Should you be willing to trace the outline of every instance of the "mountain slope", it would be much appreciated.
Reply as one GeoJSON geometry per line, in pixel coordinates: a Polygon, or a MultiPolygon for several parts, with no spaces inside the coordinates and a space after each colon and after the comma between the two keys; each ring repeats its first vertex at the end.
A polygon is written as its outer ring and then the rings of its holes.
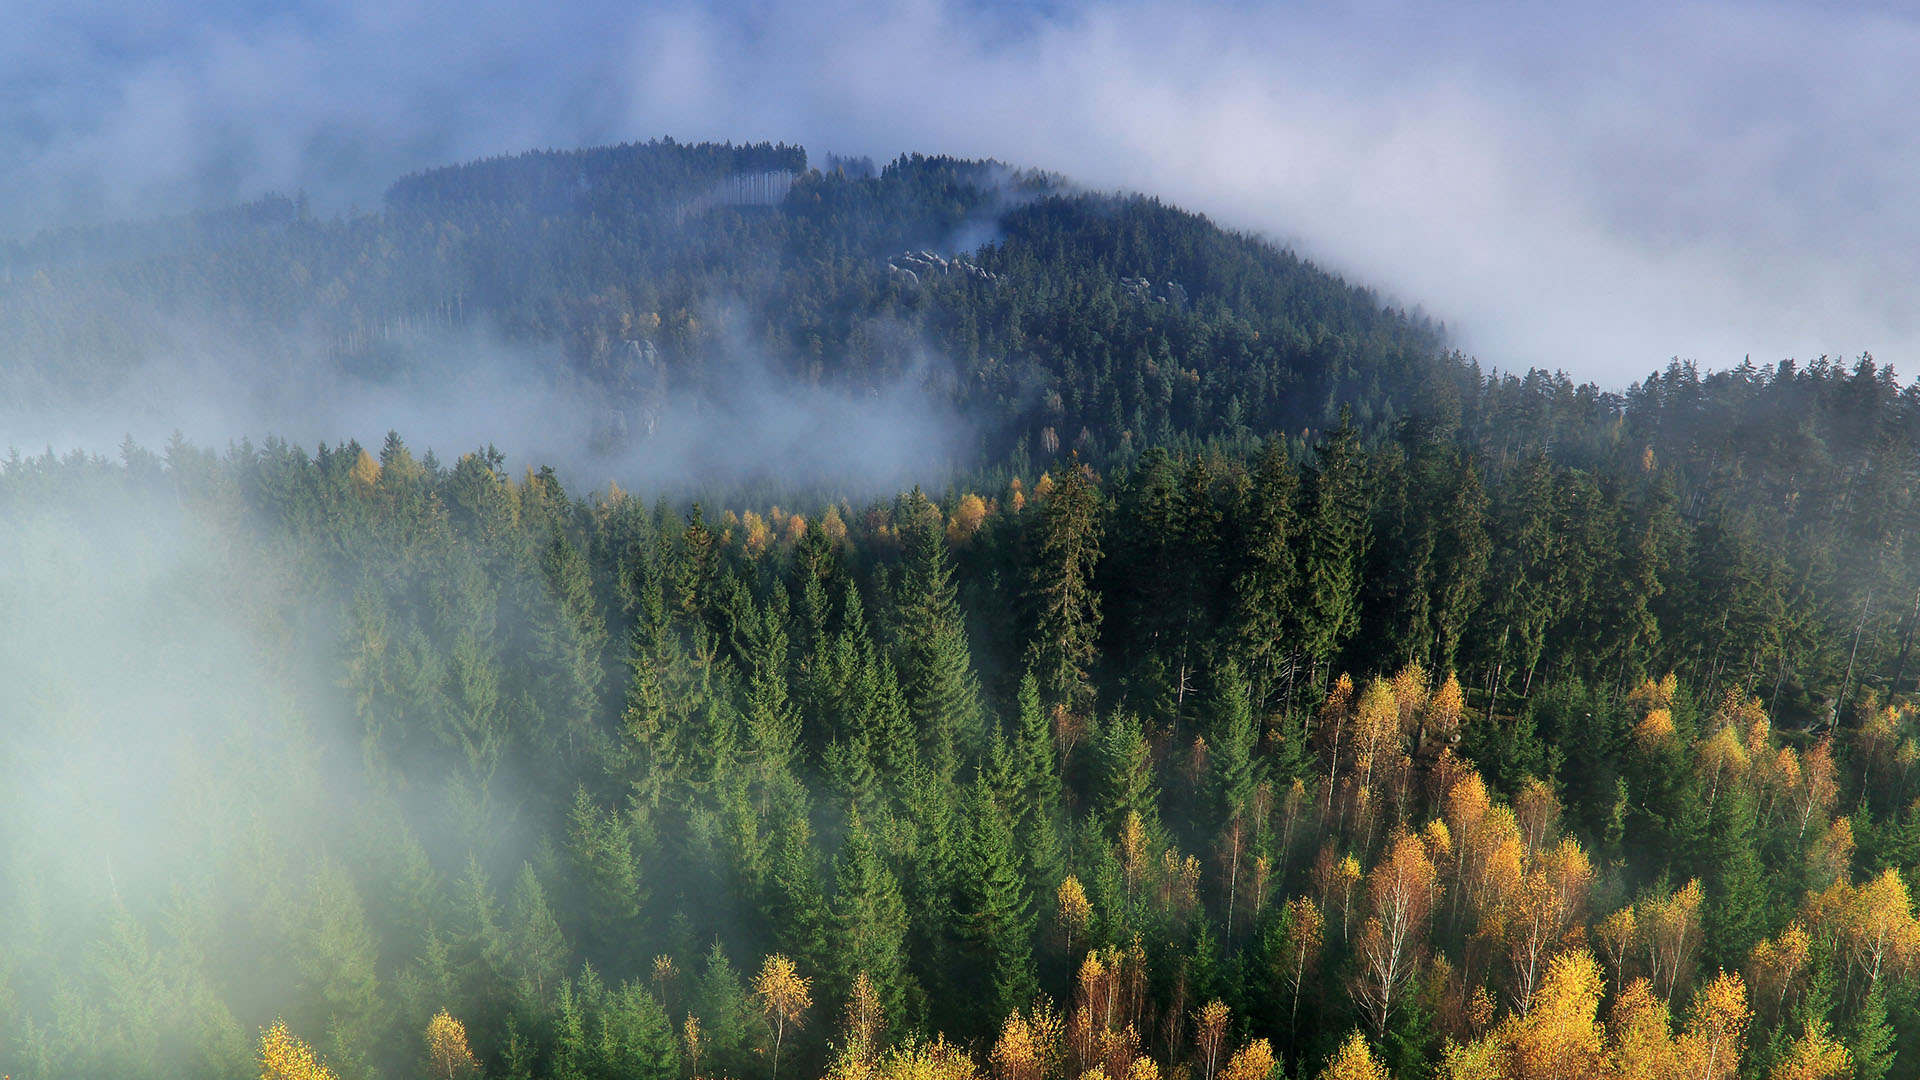
{"type": "Polygon", "coordinates": [[[979,463],[1002,460],[1018,446],[1074,445],[1091,456],[1178,436],[1224,436],[1326,423],[1339,402],[1359,402],[1363,417],[1399,415],[1428,381],[1463,373],[1444,358],[1440,332],[1285,251],[1144,197],[1081,193],[1061,179],[951,158],[907,156],[876,172],[859,164],[811,170],[795,147],[688,145],[664,141],[575,152],[540,152],[435,170],[395,182],[381,212],[318,221],[284,198],[195,219],[33,239],[0,250],[0,328],[12,392],[80,401],[129,377],[147,358],[205,352],[209,340],[264,381],[283,368],[392,373],[439,336],[477,327],[518,348],[559,347],[568,366],[616,402],[701,386],[745,352],[807,382],[867,390],[910,372],[962,405],[979,431],[979,463]]]}

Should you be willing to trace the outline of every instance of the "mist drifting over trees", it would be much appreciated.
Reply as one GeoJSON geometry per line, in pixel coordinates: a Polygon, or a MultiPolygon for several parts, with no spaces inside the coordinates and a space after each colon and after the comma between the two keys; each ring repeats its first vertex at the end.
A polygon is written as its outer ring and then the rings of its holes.
{"type": "Polygon", "coordinates": [[[496,158],[403,177],[374,211],[335,215],[277,196],[222,212],[16,238],[0,251],[0,515],[0,1070],[17,1077],[516,1077],[1257,1080],[1284,1077],[1888,1077],[1920,1069],[1916,725],[1920,396],[1871,356],[1705,369],[1677,361],[1622,389],[1483,369],[1433,320],[1271,244],[1162,202],[993,162],[911,155],[880,165],[782,146],[660,142],[496,158]]]}

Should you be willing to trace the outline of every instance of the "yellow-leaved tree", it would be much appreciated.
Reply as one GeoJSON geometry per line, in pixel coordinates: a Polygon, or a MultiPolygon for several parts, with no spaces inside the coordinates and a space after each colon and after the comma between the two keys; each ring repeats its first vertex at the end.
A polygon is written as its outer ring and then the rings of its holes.
{"type": "Polygon", "coordinates": [[[1359,969],[1352,985],[1353,997],[1379,1036],[1384,1037],[1394,1010],[1399,1004],[1404,990],[1418,964],[1436,886],[1436,872],[1420,839],[1402,831],[1397,833],[1368,880],[1371,915],[1363,929],[1356,951],[1359,969]]]}
{"type": "Polygon", "coordinates": [[[1320,1075],[1319,1080],[1392,1080],[1384,1067],[1375,1057],[1365,1037],[1360,1031],[1354,1030],[1331,1059],[1320,1075]]]}
{"type": "Polygon", "coordinates": [[[995,1080],[1041,1080],[1055,1073],[1064,1056],[1061,1042],[1064,1026],[1059,1016],[1049,1009],[1037,1008],[1029,1016],[1015,1012],[1007,1018],[993,1047],[990,1056],[995,1080]]]}
{"type": "Polygon", "coordinates": [[[1062,882],[1056,892],[1056,912],[1058,924],[1065,939],[1066,952],[1072,953],[1075,940],[1083,935],[1091,919],[1092,909],[1083,886],[1075,876],[1069,874],[1062,882]]]}
{"type": "Polygon", "coordinates": [[[1196,1043],[1203,1080],[1214,1080],[1230,1017],[1230,1010],[1220,999],[1214,999],[1205,1004],[1194,1016],[1196,1043]]]}
{"type": "Polygon", "coordinates": [[[1802,1035],[1790,1044],[1784,1056],[1775,1066],[1769,1080],[1840,1080],[1852,1074],[1852,1061],[1848,1050],[1832,1038],[1825,1021],[1813,1020],[1805,1025],[1802,1035]]]}
{"type": "Polygon", "coordinates": [[[1573,949],[1554,955],[1537,990],[1531,1011],[1508,1021],[1503,1039],[1508,1043],[1512,1074],[1530,1080],[1587,1080],[1600,1074],[1603,1036],[1596,1016],[1604,987],[1600,965],[1586,949],[1573,949]]]}
{"type": "Polygon", "coordinates": [[[261,1068],[261,1080],[337,1080],[336,1075],[317,1056],[308,1044],[292,1034],[283,1020],[278,1020],[262,1033],[259,1049],[261,1068]]]}
{"type": "Polygon", "coordinates": [[[1270,1040],[1258,1037],[1232,1056],[1221,1074],[1222,1080],[1268,1080],[1276,1065],[1270,1040]]]}
{"type": "Polygon", "coordinates": [[[464,1025],[443,1008],[432,1017],[425,1031],[425,1039],[430,1067],[434,1076],[448,1080],[473,1074],[479,1066],[469,1048],[464,1025]]]}
{"type": "Polygon", "coordinates": [[[771,1075],[777,1080],[777,1069],[785,1030],[789,1027],[799,1028],[804,1022],[805,1012],[811,1005],[810,990],[811,980],[799,974],[792,961],[783,954],[774,954],[767,957],[754,983],[754,991],[761,1003],[763,1012],[775,1028],[776,1042],[772,1063],[771,1075]]]}
{"type": "Polygon", "coordinates": [[[1677,1043],[1685,1074],[1692,1080],[1728,1080],[1738,1074],[1738,1066],[1745,1047],[1746,1029],[1751,1017],[1744,984],[1738,975],[1722,972],[1695,993],[1687,1026],[1677,1043]]]}

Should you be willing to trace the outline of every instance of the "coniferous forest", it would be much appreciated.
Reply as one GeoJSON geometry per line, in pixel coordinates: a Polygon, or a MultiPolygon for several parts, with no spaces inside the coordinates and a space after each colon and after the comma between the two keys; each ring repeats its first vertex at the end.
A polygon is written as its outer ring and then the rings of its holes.
{"type": "Polygon", "coordinates": [[[322,218],[294,197],[188,218],[50,234],[0,246],[4,393],[39,410],[71,409],[151,374],[143,360],[192,313],[251,343],[246,377],[395,372],[432,335],[477,327],[591,391],[603,413],[540,421],[592,429],[607,458],[518,462],[515,447],[291,442],[270,435],[89,453],[13,451],[0,479],[0,1071],[14,1077],[661,1080],[1873,1079],[1920,1076],[1920,546],[1920,393],[1867,355],[1705,369],[1677,361],[1622,389],[1482,369],[1433,321],[1270,244],[1145,197],[1084,192],[1064,178],[950,158],[811,162],[800,147],[666,143],[488,160],[402,178],[377,210],[322,218]],[[654,480],[622,456],[735,372],[743,351],[784,379],[856,398],[907,379],[965,431],[913,488],[765,471],[654,480]]]}

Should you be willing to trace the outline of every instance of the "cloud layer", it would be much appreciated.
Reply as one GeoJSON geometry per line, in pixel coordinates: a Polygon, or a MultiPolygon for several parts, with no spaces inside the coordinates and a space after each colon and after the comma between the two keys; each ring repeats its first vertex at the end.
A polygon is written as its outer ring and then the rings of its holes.
{"type": "Polygon", "coordinates": [[[1547,365],[1617,386],[1677,354],[1712,364],[1867,350],[1905,367],[1920,335],[1906,295],[1920,265],[1920,205],[1903,196],[1920,171],[1920,136],[1907,120],[1920,92],[1920,18],[1853,6],[1630,3],[1579,14],[1530,5],[1418,5],[1385,1],[1302,7],[1107,0],[1055,7],[750,0],[725,8],[488,0],[450,7],[409,0],[315,0],[273,7],[160,0],[131,13],[112,5],[22,0],[0,63],[0,227],[9,230],[212,204],[269,190],[308,189],[324,208],[370,203],[397,172],[493,152],[646,137],[801,140],[812,149],[888,156],[907,149],[990,156],[1064,172],[1092,186],[1140,188],[1266,234],[1447,319],[1463,345],[1499,367],[1547,365]]]}

